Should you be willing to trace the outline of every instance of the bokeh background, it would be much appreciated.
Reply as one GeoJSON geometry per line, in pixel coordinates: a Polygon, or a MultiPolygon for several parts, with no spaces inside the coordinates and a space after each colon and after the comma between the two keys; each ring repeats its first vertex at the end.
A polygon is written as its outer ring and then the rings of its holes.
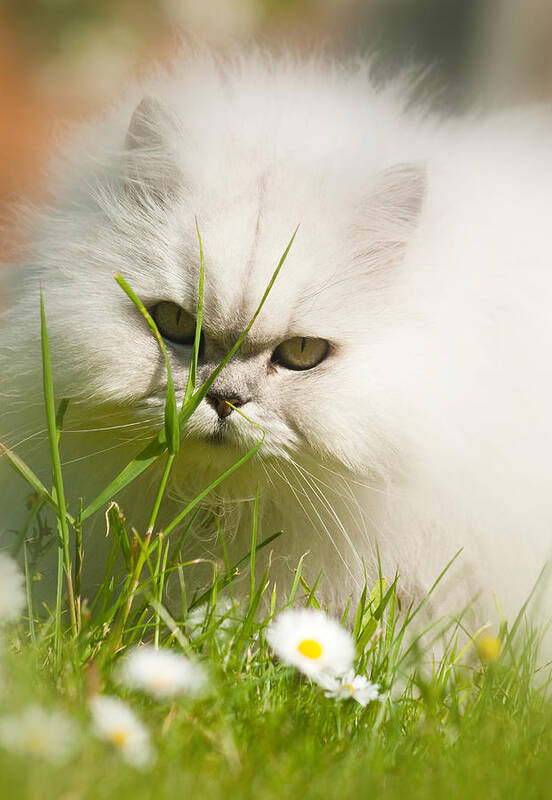
{"type": "MultiPolygon", "coordinates": [[[[169,59],[180,37],[198,38],[218,48],[234,42],[255,40],[269,47],[283,44],[303,50],[321,46],[338,54],[375,51],[375,71],[383,76],[412,63],[428,67],[422,89],[451,111],[460,111],[473,101],[494,105],[552,97],[552,0],[0,0],[0,223],[9,219],[9,207],[20,197],[39,198],[44,189],[42,167],[62,122],[81,118],[116,96],[128,81],[156,59],[169,59]]],[[[10,237],[8,233],[0,261],[9,259],[10,237]]]]}

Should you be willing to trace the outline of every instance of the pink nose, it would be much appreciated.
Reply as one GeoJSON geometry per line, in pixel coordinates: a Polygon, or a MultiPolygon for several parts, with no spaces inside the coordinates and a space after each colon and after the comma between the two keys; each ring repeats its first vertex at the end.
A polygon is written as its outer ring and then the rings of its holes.
{"type": "Polygon", "coordinates": [[[233,410],[229,404],[231,404],[237,408],[243,406],[248,401],[238,396],[232,396],[224,397],[212,392],[206,395],[207,402],[214,408],[217,413],[219,418],[222,419],[227,417],[231,414],[233,410]]]}

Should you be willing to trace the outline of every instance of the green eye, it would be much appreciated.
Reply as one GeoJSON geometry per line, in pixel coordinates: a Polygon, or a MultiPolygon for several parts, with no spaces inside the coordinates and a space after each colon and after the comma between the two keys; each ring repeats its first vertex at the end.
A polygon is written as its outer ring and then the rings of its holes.
{"type": "Polygon", "coordinates": [[[281,365],[290,370],[309,370],[316,366],[326,358],[330,349],[329,342],[323,339],[308,337],[295,337],[281,343],[274,352],[271,359],[273,363],[281,365]]]}
{"type": "Polygon", "coordinates": [[[151,313],[154,320],[163,338],[176,343],[190,345],[194,343],[196,322],[194,318],[181,307],[174,303],[166,301],[162,301],[155,306],[151,313]]]}

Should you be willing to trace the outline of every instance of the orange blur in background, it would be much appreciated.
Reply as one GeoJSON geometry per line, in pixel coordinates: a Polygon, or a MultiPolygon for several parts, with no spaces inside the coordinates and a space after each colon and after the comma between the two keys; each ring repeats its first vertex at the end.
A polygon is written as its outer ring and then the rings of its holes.
{"type": "Polygon", "coordinates": [[[214,48],[256,37],[267,42],[276,40],[297,46],[318,43],[350,27],[357,0],[3,0],[0,16],[0,218],[2,249],[0,260],[8,263],[18,244],[10,210],[20,198],[39,200],[45,191],[43,167],[56,140],[56,133],[65,122],[83,118],[121,93],[127,83],[155,60],[168,60],[180,38],[205,42],[214,48]]]}

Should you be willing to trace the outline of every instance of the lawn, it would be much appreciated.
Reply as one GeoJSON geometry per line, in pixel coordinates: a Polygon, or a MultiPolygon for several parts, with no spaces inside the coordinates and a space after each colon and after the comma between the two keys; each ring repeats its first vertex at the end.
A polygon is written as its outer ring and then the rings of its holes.
{"type": "MultiPolygon", "coordinates": [[[[210,600],[185,619],[173,620],[165,610],[166,624],[150,606],[137,632],[132,612],[114,647],[113,630],[90,619],[74,638],[69,625],[63,627],[61,646],[56,645],[55,618],[35,622],[33,643],[26,617],[5,627],[2,660],[2,713],[0,717],[0,796],[8,798],[67,798],[164,797],[344,798],[377,793],[377,797],[549,797],[552,774],[552,709],[542,688],[545,670],[535,672],[534,643],[522,624],[513,638],[503,628],[500,654],[472,644],[461,654],[453,646],[461,630],[452,625],[444,636],[449,645],[440,662],[433,663],[429,653],[406,642],[408,614],[393,609],[394,592],[379,584],[360,615],[348,627],[358,644],[368,626],[369,641],[356,648],[355,669],[379,686],[379,698],[363,706],[354,698],[330,698],[316,680],[281,662],[267,644],[270,614],[250,614],[221,594],[213,607],[210,600]],[[152,648],[158,630],[159,649],[183,654],[202,669],[205,681],[200,693],[183,688],[159,697],[146,683],[140,688],[126,680],[120,666],[139,639],[152,648]],[[148,741],[146,759],[134,758],[120,737],[100,734],[89,709],[98,695],[121,697],[145,728],[148,741]],[[21,736],[21,720],[31,704],[64,715],[72,729],[59,731],[49,717],[30,723],[21,736]],[[372,624],[388,594],[390,598],[376,626],[372,624]]],[[[293,607],[317,605],[313,593],[298,589],[293,607]]]]}

